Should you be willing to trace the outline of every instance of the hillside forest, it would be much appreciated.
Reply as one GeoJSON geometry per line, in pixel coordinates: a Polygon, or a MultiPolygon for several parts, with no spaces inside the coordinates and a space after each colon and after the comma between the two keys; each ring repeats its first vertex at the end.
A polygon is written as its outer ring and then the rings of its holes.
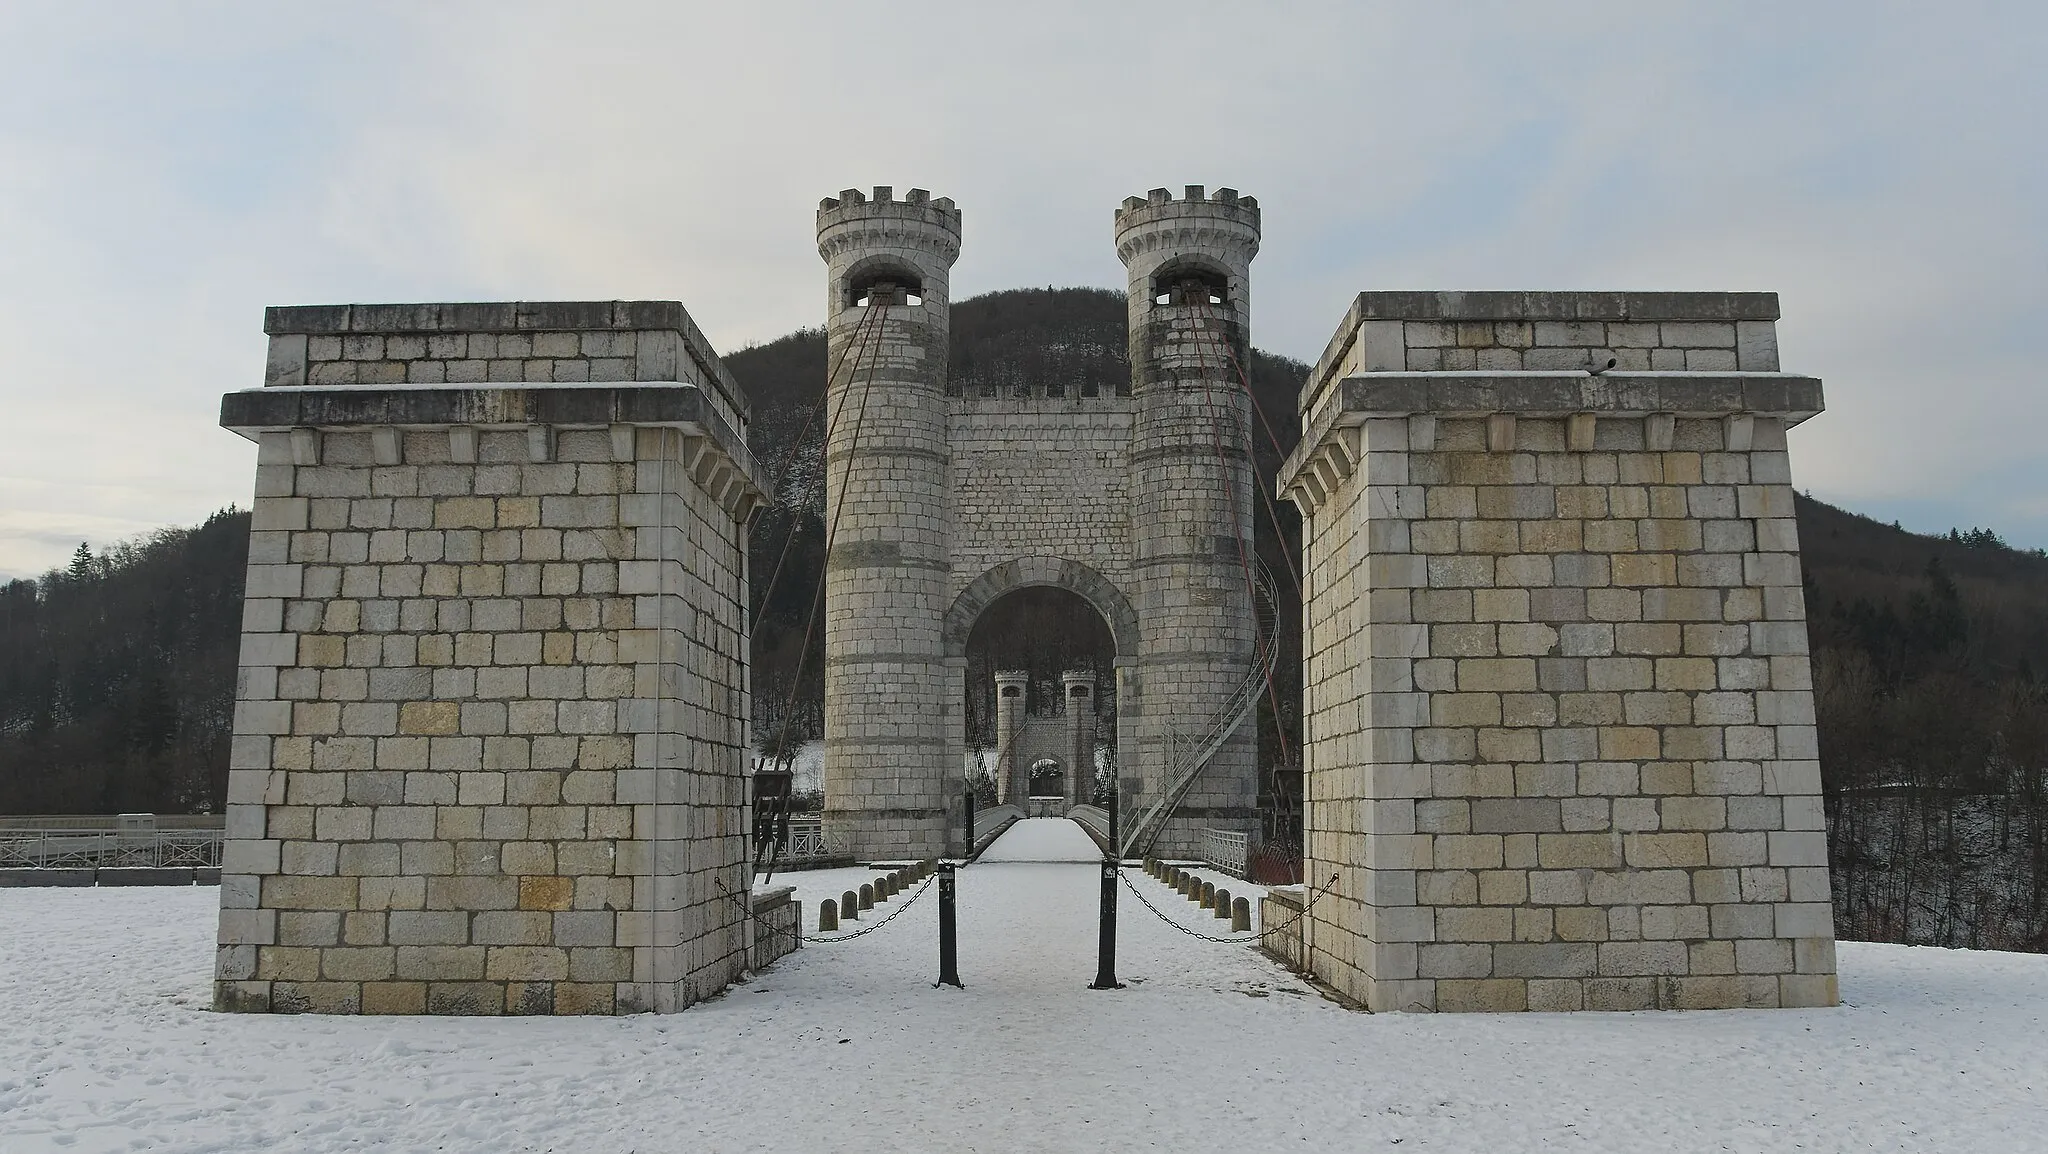
{"type": "MultiPolygon", "coordinates": [[[[1797,504],[1840,937],[2001,949],[2048,950],[2048,558],[1976,528],[1927,537],[1803,497],[1797,504]]],[[[218,812],[224,798],[249,515],[227,508],[195,527],[172,528],[97,550],[82,543],[65,568],[0,586],[0,813],[218,812]]],[[[827,372],[823,331],[805,330],[725,357],[756,405],[750,440],[778,493],[752,529],[754,734],[768,756],[822,735],[821,630],[806,630],[820,593],[823,554],[821,422],[808,422],[827,372]]],[[[999,292],[952,307],[951,384],[963,390],[1031,389],[1054,380],[1128,389],[1123,295],[1089,288],[999,292]]],[[[1289,577],[1300,526],[1290,506],[1261,502],[1255,511],[1258,554],[1278,580],[1279,676],[1258,717],[1267,839],[1299,843],[1299,595],[1289,577]]],[[[992,608],[970,646],[970,726],[985,732],[995,668],[1029,668],[1036,683],[1054,684],[1060,669],[1106,661],[1106,629],[1057,596],[1019,597],[992,608]]],[[[1294,396],[1308,368],[1287,358],[1255,351],[1250,369],[1256,462],[1265,492],[1295,437],[1294,396]]]]}

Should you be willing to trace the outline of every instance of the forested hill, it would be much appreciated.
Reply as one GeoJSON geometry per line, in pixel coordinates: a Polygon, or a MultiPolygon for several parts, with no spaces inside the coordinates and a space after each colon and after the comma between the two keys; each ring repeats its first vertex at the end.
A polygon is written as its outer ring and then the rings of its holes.
{"type": "MultiPolygon", "coordinates": [[[[222,805],[248,515],[227,510],[195,528],[163,530],[142,541],[80,553],[67,569],[0,587],[0,812],[198,811],[222,805]]],[[[2048,766],[2040,687],[2048,676],[2048,558],[2007,548],[1987,531],[1921,537],[1808,499],[1799,503],[1826,770],[1833,788],[1917,781],[1967,788],[2006,788],[2012,765],[2048,766]]],[[[825,343],[821,330],[806,330],[725,358],[756,403],[752,438],[759,458],[772,472],[793,460],[778,504],[757,522],[751,571],[765,584],[795,527],[783,574],[756,618],[756,732],[765,742],[778,732],[822,561],[817,429],[790,451],[824,383],[825,343]]],[[[1085,289],[998,292],[954,305],[951,372],[965,388],[1008,388],[1050,378],[1096,381],[1105,393],[1128,383],[1122,294],[1085,289]]],[[[1259,467],[1267,483],[1295,437],[1294,394],[1307,368],[1286,358],[1257,353],[1251,366],[1253,390],[1278,443],[1255,429],[1259,467]]],[[[1284,505],[1278,533],[1260,506],[1259,545],[1281,586],[1288,585],[1283,552],[1298,523],[1284,505]]],[[[815,736],[820,685],[814,643],[789,729],[793,738],[815,736]]],[[[1292,684],[1283,695],[1283,727],[1294,728],[1292,684]]],[[[1298,676],[1298,658],[1290,650],[1279,667],[1298,676]]],[[[1269,750],[1275,718],[1260,718],[1269,750]]]]}

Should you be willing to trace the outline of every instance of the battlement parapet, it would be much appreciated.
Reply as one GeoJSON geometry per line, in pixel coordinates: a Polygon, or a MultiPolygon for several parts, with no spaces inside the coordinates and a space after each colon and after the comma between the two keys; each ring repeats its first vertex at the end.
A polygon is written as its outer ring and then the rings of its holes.
{"type": "Polygon", "coordinates": [[[845,189],[837,196],[821,200],[816,222],[820,254],[829,261],[850,248],[909,247],[935,250],[949,265],[958,255],[961,233],[961,212],[949,197],[932,198],[927,190],[913,189],[901,200],[895,199],[890,186],[875,186],[872,199],[857,189],[845,189]]]}
{"type": "Polygon", "coordinates": [[[1209,195],[1201,185],[1188,185],[1181,199],[1175,199],[1167,188],[1152,189],[1146,198],[1130,197],[1115,212],[1116,245],[1119,258],[1127,265],[1147,254],[1206,249],[1228,254],[1231,260],[1246,264],[1257,254],[1261,233],[1261,218],[1257,200],[1227,187],[1209,195]]]}
{"type": "Polygon", "coordinates": [[[1193,210],[1198,211],[1204,206],[1229,208],[1233,207],[1256,224],[1259,216],[1258,200],[1254,197],[1242,196],[1233,188],[1219,188],[1212,194],[1206,194],[1203,185],[1189,185],[1184,188],[1184,197],[1176,202],[1168,188],[1151,189],[1146,197],[1127,197],[1116,211],[1116,219],[1120,222],[1130,213],[1170,206],[1184,213],[1193,210]]]}

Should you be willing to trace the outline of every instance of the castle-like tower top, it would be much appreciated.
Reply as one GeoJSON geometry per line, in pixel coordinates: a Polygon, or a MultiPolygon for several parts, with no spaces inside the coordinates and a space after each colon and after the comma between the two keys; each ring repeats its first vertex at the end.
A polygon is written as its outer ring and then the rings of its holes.
{"type": "Polygon", "coordinates": [[[1142,253],[1190,249],[1221,249],[1247,265],[1258,249],[1261,233],[1260,209],[1256,198],[1241,195],[1234,189],[1223,187],[1210,196],[1202,185],[1187,185],[1182,199],[1176,200],[1168,188],[1154,188],[1143,198],[1132,196],[1123,201],[1115,213],[1117,254],[1127,265],[1142,253]]]}
{"type": "Polygon", "coordinates": [[[911,189],[902,200],[895,199],[891,186],[875,186],[871,197],[857,189],[842,190],[838,196],[821,199],[817,219],[820,252],[828,260],[844,246],[937,248],[947,262],[957,257],[961,233],[961,213],[949,197],[932,198],[926,189],[911,189]]]}

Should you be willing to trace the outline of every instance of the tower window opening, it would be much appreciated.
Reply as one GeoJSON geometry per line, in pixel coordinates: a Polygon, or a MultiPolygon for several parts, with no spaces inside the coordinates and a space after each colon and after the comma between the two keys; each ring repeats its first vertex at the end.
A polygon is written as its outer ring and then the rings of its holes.
{"type": "Polygon", "coordinates": [[[1077,698],[1085,698],[1089,696],[1089,688],[1084,685],[1076,685],[1071,688],[1069,693],[1070,697],[1077,698]]]}
{"type": "Polygon", "coordinates": [[[1230,302],[1228,278],[1214,270],[1182,266],[1163,271],[1155,277],[1151,297],[1155,305],[1195,305],[1224,306],[1230,302]]]}
{"type": "Polygon", "coordinates": [[[888,270],[873,273],[849,284],[849,296],[852,306],[865,308],[876,305],[917,306],[923,303],[922,285],[917,278],[906,272],[888,270]]]}
{"type": "Polygon", "coordinates": [[[1021,690],[1020,686],[1010,685],[1006,685],[1001,688],[1000,692],[1002,697],[1009,698],[1014,698],[1020,696],[1021,690]]]}

